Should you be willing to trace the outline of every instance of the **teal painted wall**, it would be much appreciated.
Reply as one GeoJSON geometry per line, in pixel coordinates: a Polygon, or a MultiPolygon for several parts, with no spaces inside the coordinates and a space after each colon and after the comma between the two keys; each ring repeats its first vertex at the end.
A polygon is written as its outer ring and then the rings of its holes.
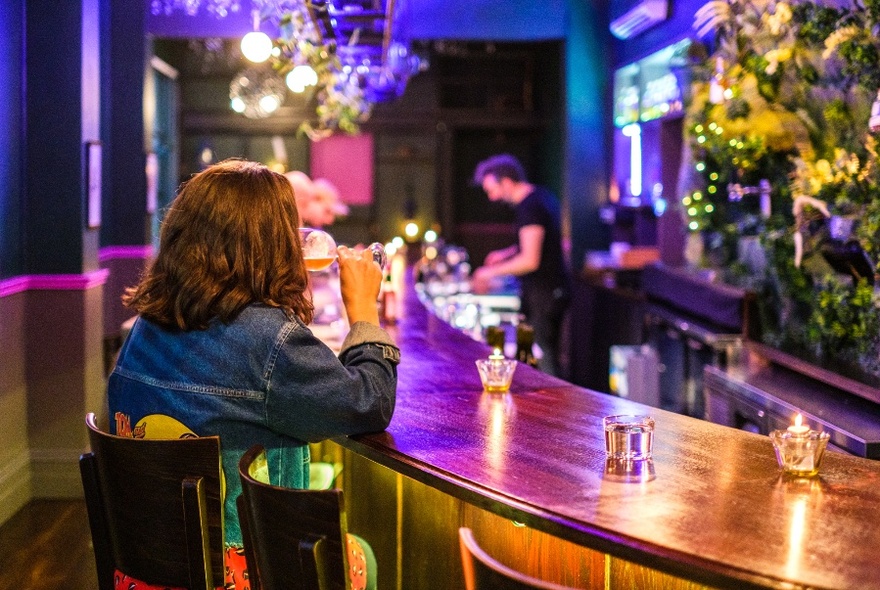
{"type": "Polygon", "coordinates": [[[566,193],[568,197],[571,228],[571,261],[575,270],[582,267],[586,251],[607,248],[607,228],[599,224],[598,209],[607,199],[610,142],[611,110],[610,51],[611,37],[607,25],[608,20],[607,3],[602,0],[571,0],[565,64],[567,122],[566,137],[566,193]]]}

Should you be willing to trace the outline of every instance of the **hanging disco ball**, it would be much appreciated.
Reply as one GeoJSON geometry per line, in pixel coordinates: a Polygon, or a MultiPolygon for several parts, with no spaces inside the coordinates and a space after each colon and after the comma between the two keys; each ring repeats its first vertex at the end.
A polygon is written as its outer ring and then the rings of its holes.
{"type": "Polygon", "coordinates": [[[248,68],[237,73],[230,84],[230,105],[233,110],[249,118],[263,118],[269,116],[279,108],[285,99],[286,88],[284,83],[273,70],[262,68],[248,68]]]}

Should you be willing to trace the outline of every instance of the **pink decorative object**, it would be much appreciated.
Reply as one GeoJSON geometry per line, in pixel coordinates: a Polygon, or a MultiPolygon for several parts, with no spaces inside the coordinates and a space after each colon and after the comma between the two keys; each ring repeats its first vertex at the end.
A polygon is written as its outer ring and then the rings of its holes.
{"type": "Polygon", "coordinates": [[[339,191],[343,202],[351,206],[361,206],[373,204],[373,137],[369,133],[355,136],[335,135],[311,143],[310,154],[310,170],[312,179],[325,178],[334,184],[339,191]]]}

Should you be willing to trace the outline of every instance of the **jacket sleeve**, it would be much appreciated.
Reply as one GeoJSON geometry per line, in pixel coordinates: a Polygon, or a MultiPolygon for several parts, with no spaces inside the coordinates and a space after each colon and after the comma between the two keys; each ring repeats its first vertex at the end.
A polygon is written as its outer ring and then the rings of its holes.
{"type": "Polygon", "coordinates": [[[308,442],[315,442],[337,436],[382,431],[390,424],[396,401],[397,369],[401,354],[389,335],[379,327],[363,322],[355,322],[344,342],[338,357],[305,326],[294,320],[280,335],[271,364],[266,403],[266,423],[271,430],[308,442]]]}

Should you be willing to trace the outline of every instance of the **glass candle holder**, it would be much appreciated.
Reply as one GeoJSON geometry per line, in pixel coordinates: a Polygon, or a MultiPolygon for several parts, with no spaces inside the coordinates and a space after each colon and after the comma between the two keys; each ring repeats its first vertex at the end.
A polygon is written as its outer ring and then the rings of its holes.
{"type": "Polygon", "coordinates": [[[651,416],[643,415],[612,415],[603,418],[603,425],[606,455],[609,459],[640,460],[651,459],[653,455],[654,420],[651,416]]]}
{"type": "Polygon", "coordinates": [[[495,354],[490,355],[488,359],[477,359],[476,364],[484,390],[490,393],[503,393],[508,391],[517,365],[517,360],[507,359],[496,350],[495,354]]]}
{"type": "Polygon", "coordinates": [[[829,439],[829,433],[812,430],[801,432],[790,428],[786,430],[774,430],[770,434],[778,464],[785,472],[800,477],[811,477],[818,474],[821,461],[829,439]]]}

